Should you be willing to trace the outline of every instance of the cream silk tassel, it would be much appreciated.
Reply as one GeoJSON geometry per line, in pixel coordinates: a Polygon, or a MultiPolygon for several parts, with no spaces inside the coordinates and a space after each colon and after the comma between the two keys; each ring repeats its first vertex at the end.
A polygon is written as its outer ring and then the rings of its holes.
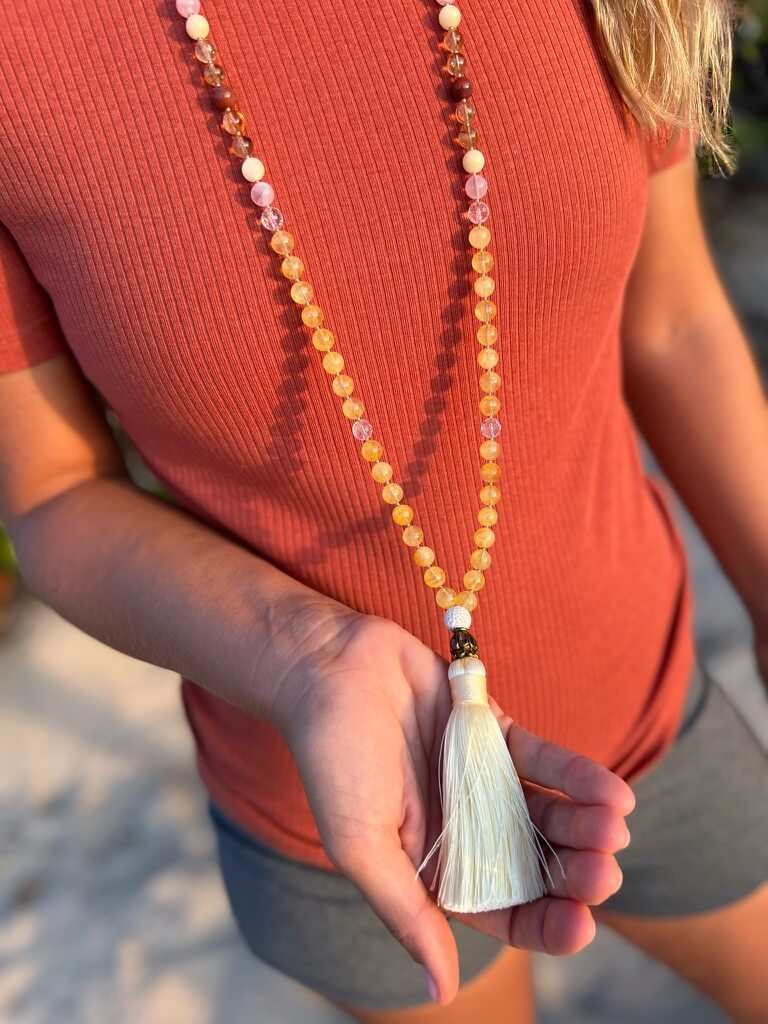
{"type": "Polygon", "coordinates": [[[450,608],[446,614],[446,623],[453,631],[451,647],[454,658],[448,670],[453,706],[441,743],[439,784],[443,816],[443,830],[415,874],[417,878],[439,846],[437,869],[431,888],[439,881],[437,904],[449,912],[470,913],[511,907],[537,899],[546,893],[542,868],[551,879],[536,829],[530,818],[524,792],[497,719],[488,703],[485,667],[475,654],[456,657],[459,651],[476,651],[476,643],[463,626],[470,615],[464,609],[450,608]]]}

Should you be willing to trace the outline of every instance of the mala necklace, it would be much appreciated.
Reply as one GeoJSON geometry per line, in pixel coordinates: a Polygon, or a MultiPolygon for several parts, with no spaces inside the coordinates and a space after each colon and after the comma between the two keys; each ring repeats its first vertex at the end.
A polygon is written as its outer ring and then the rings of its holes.
{"type": "Polygon", "coordinates": [[[457,5],[437,0],[451,94],[459,128],[456,140],[463,151],[462,166],[468,176],[463,189],[471,201],[466,212],[472,266],[478,275],[474,282],[480,369],[481,457],[478,523],[470,565],[459,591],[445,585],[446,575],[418,525],[414,525],[414,509],[403,501],[403,491],[366,415],[363,401],[353,395],[355,386],[331,331],[323,326],[324,316],[310,283],[303,279],[304,263],[294,252],[294,237],[283,228],[284,216],[274,204],[275,190],[264,178],[265,166],[253,153],[253,141],[244,134],[245,119],[226,80],[199,0],[175,0],[176,10],[183,18],[214,107],[221,113],[221,128],[230,138],[229,151],[242,161],[242,176],[251,186],[251,199],[261,210],[260,223],[271,235],[268,245],[281,258],[280,271],[290,284],[290,297],[301,309],[301,322],[311,330],[311,344],[322,356],[322,364],[356,440],[362,443],[359,450],[391,511],[391,515],[434,597],[450,633],[451,662],[448,670],[453,706],[441,743],[439,785],[443,816],[443,830],[416,873],[415,879],[439,848],[433,889],[439,877],[438,904],[450,912],[476,912],[518,905],[541,897],[545,891],[541,868],[549,873],[512,759],[487,697],[485,668],[478,656],[478,645],[469,630],[496,537],[492,528],[497,522],[501,469],[496,460],[500,452],[499,389],[496,314],[490,245],[488,182],[482,174],[486,158],[476,146],[479,136],[471,81],[465,77],[466,61],[458,28],[462,17],[457,5]]]}

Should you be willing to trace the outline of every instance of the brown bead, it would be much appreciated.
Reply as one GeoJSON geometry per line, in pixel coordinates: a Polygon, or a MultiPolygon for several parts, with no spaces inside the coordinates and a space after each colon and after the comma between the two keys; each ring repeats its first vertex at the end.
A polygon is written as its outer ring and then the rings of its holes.
{"type": "Polygon", "coordinates": [[[452,98],[457,102],[463,99],[467,99],[472,95],[473,87],[471,81],[465,77],[458,77],[450,83],[450,93],[452,98]]]}
{"type": "Polygon", "coordinates": [[[237,105],[232,89],[225,85],[218,85],[212,89],[210,94],[214,106],[221,111],[237,105]]]}

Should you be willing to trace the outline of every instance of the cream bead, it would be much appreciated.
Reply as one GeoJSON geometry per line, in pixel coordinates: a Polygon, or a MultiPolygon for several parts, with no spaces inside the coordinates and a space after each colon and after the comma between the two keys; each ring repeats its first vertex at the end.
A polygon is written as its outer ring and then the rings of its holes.
{"type": "Polygon", "coordinates": [[[467,173],[478,173],[484,168],[485,160],[483,153],[479,150],[473,148],[467,151],[462,158],[462,166],[467,173]]]}
{"type": "Polygon", "coordinates": [[[445,30],[456,29],[461,21],[461,14],[459,8],[453,4],[447,4],[441,8],[438,17],[440,26],[445,30]]]}
{"type": "Polygon", "coordinates": [[[261,180],[264,176],[265,172],[265,167],[261,160],[255,157],[248,157],[243,161],[241,169],[242,174],[245,180],[254,183],[261,180]]]}
{"type": "Polygon", "coordinates": [[[209,24],[206,18],[200,14],[192,14],[186,20],[185,25],[186,31],[189,37],[194,40],[206,39],[209,34],[209,24]]]}

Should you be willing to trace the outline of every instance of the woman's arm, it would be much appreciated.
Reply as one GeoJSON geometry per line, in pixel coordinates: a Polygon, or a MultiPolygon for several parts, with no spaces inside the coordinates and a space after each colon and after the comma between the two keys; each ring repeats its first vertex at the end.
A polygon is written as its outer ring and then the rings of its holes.
{"type": "Polygon", "coordinates": [[[755,624],[762,669],[768,680],[768,619],[768,405],[747,341],[721,284],[708,249],[701,218],[694,162],[687,160],[651,177],[648,215],[638,257],[628,287],[623,324],[626,395],[637,424],[744,600],[755,624]]]}
{"type": "Polygon", "coordinates": [[[177,509],[140,491],[126,478],[122,458],[72,359],[64,354],[29,369],[0,376],[0,518],[7,524],[25,580],[38,595],[68,620],[117,649],[141,659],[177,671],[252,714],[271,721],[279,683],[299,658],[328,643],[351,610],[306,586],[177,509]]]}

